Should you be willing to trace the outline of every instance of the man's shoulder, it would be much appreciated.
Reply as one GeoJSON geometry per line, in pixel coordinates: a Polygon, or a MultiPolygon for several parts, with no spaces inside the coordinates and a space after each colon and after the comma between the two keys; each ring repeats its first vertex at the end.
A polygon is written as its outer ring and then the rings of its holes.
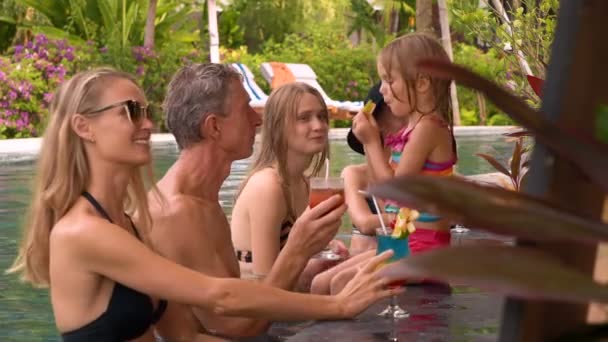
{"type": "Polygon", "coordinates": [[[198,198],[191,196],[180,194],[173,194],[168,196],[164,196],[153,205],[150,212],[153,220],[153,230],[157,230],[160,228],[171,228],[171,230],[180,230],[184,229],[189,230],[209,220],[212,220],[214,216],[217,216],[217,204],[205,199],[198,198]]]}
{"type": "Polygon", "coordinates": [[[166,194],[168,193],[156,194],[151,192],[149,195],[150,207],[153,216],[163,217],[176,215],[184,213],[190,213],[200,211],[208,207],[212,207],[213,203],[205,199],[178,193],[166,194]]]}
{"type": "Polygon", "coordinates": [[[168,205],[170,209],[170,212],[177,213],[190,212],[193,210],[202,210],[211,205],[211,203],[204,199],[186,195],[179,193],[181,194],[174,194],[167,198],[168,205]]]}
{"type": "Polygon", "coordinates": [[[193,197],[185,195],[177,194],[165,197],[163,205],[158,206],[151,212],[152,216],[152,226],[151,233],[152,243],[160,253],[171,259],[188,265],[193,255],[198,255],[199,249],[204,248],[207,242],[208,228],[217,226],[221,221],[223,213],[218,214],[216,209],[212,208],[211,204],[193,197]]]}

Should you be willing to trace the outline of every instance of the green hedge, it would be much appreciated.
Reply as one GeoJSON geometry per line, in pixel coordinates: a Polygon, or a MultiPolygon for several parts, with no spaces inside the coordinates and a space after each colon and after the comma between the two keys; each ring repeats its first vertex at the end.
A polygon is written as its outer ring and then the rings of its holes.
{"type": "Polygon", "coordinates": [[[332,99],[340,101],[361,101],[366,95],[369,88],[378,78],[376,70],[375,53],[373,48],[367,44],[357,47],[351,47],[348,37],[328,26],[321,26],[306,34],[291,34],[286,36],[283,42],[279,44],[272,41],[267,41],[261,52],[257,54],[250,54],[245,47],[224,52],[224,61],[229,62],[239,62],[248,66],[254,74],[258,83],[266,92],[270,91],[268,84],[261,75],[259,67],[262,62],[300,63],[307,64],[315,71],[319,83],[332,99]]]}
{"type": "MultiPolygon", "coordinates": [[[[454,45],[454,59],[455,63],[465,66],[483,76],[500,84],[507,85],[504,80],[508,81],[506,64],[500,59],[495,51],[491,49],[487,52],[481,50],[474,46],[463,43],[459,43],[454,45]]],[[[457,85],[457,90],[461,115],[461,119],[462,125],[477,125],[481,124],[479,99],[475,90],[457,85]]],[[[485,105],[487,118],[486,125],[512,125],[513,121],[501,112],[490,102],[486,100],[485,105]]]]}
{"type": "Polygon", "coordinates": [[[156,109],[154,119],[158,131],[165,131],[160,109],[168,81],[180,66],[193,62],[202,62],[208,60],[208,55],[193,47],[179,42],[166,44],[162,51],[155,52],[140,46],[132,47],[120,55],[120,67],[117,66],[116,55],[111,53],[105,47],[97,48],[92,41],[82,45],[73,45],[64,40],[48,39],[44,34],[38,34],[35,38],[24,45],[17,45],[10,48],[7,56],[0,56],[0,138],[19,138],[37,136],[42,134],[48,113],[48,107],[53,93],[59,84],[77,72],[100,66],[109,65],[134,74],[144,89],[151,105],[156,109]]]}

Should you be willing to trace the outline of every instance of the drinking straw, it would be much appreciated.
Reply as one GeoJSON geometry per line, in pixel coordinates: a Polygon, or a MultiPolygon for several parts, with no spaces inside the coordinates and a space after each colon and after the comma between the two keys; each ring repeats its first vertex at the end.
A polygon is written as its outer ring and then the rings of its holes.
{"type": "Polygon", "coordinates": [[[330,167],[329,160],[327,157],[325,160],[325,165],[326,169],[325,172],[325,176],[326,184],[329,177],[329,173],[330,167]]]}
{"type": "Polygon", "coordinates": [[[374,195],[371,196],[378,216],[381,224],[382,229],[385,235],[388,235],[388,232],[382,217],[382,214],[380,210],[376,199],[374,195]]]}
{"type": "Polygon", "coordinates": [[[376,199],[374,195],[372,195],[366,191],[362,190],[357,191],[367,197],[371,196],[373,202],[378,216],[381,224],[382,229],[384,233],[384,234],[388,235],[388,232],[385,224],[383,220],[382,215],[380,210],[376,199]]]}

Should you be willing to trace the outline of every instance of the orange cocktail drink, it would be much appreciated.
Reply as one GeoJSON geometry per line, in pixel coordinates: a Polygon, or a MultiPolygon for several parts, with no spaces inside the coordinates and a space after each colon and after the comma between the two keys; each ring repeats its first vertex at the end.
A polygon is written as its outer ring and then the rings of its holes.
{"type": "MultiPolygon", "coordinates": [[[[342,203],[344,200],[344,186],[342,178],[329,177],[323,178],[317,177],[319,178],[310,178],[310,184],[309,205],[311,209],[336,194],[340,194],[342,198],[342,203]]],[[[332,251],[329,247],[327,247],[315,256],[317,258],[335,261],[340,260],[340,256],[332,251]]]]}
{"type": "Polygon", "coordinates": [[[310,178],[310,185],[309,204],[310,208],[312,208],[336,194],[340,194],[344,200],[344,187],[343,180],[340,178],[328,177],[330,178],[310,178]]]}

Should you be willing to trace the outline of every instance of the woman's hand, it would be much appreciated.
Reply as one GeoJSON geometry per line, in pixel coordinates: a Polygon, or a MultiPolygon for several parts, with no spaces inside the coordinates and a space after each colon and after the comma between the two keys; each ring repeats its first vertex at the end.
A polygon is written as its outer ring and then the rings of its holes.
{"type": "Polygon", "coordinates": [[[367,145],[380,142],[380,134],[379,129],[375,120],[372,116],[368,116],[362,112],[360,112],[354,116],[352,120],[352,130],[357,138],[363,145],[367,145]]]}
{"type": "Polygon", "coordinates": [[[360,268],[354,278],[348,282],[341,292],[336,295],[339,304],[342,309],[342,314],[343,318],[351,318],[356,316],[375,302],[380,299],[401,293],[406,290],[404,288],[390,289],[385,289],[389,279],[378,277],[377,272],[378,267],[392,257],[394,251],[388,250],[379,255],[375,256],[360,268]]]}
{"type": "Polygon", "coordinates": [[[340,259],[336,260],[329,260],[321,258],[312,258],[310,259],[306,268],[307,271],[312,272],[313,276],[337,265],[344,261],[350,257],[349,249],[342,241],[335,239],[329,242],[328,247],[336,254],[340,256],[340,259]]]}
{"type": "Polygon", "coordinates": [[[334,195],[313,208],[307,210],[297,219],[292,228],[285,248],[308,258],[320,252],[335,236],[342,222],[342,217],[346,211],[346,207],[343,197],[339,195],[334,195]]]}

